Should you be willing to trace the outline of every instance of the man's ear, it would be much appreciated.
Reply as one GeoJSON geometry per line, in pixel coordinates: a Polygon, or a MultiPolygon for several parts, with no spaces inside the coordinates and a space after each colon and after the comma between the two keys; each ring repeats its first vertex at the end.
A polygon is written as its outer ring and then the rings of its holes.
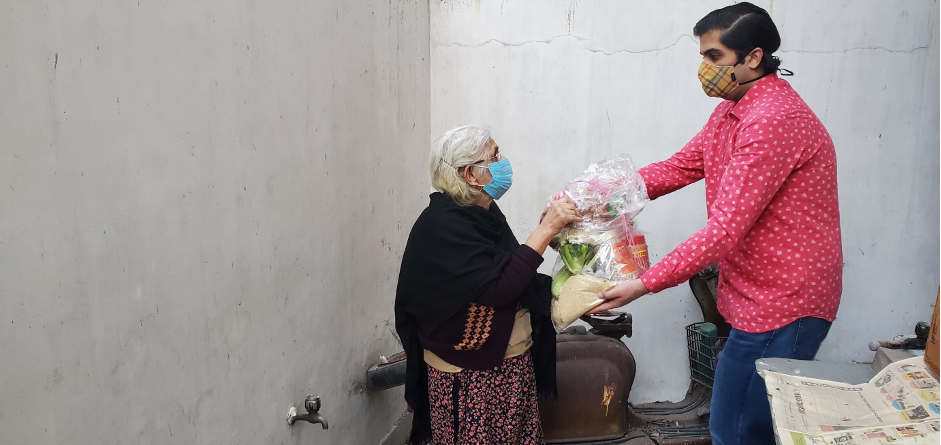
{"type": "Polygon", "coordinates": [[[757,70],[761,66],[761,62],[763,58],[763,50],[759,47],[753,50],[746,58],[746,63],[747,67],[753,70],[757,70]]]}

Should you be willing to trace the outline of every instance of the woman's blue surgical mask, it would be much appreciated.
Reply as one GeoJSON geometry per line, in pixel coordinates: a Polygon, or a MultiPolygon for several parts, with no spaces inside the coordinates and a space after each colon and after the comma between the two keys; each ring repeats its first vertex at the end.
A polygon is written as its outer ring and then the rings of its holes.
{"type": "MultiPolygon", "coordinates": [[[[483,191],[495,200],[500,199],[508,190],[512,184],[512,177],[513,171],[509,159],[505,158],[497,162],[492,163],[486,166],[492,176],[492,180],[483,187],[483,191]]],[[[484,166],[473,165],[475,167],[484,168],[484,166]]]]}

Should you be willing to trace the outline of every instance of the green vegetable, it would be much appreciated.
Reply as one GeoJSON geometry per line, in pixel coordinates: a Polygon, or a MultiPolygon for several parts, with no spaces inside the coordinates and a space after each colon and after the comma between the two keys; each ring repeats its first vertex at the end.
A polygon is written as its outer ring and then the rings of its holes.
{"type": "Polygon", "coordinates": [[[552,285],[551,290],[553,297],[557,299],[561,293],[562,288],[565,283],[572,275],[572,274],[567,267],[563,267],[556,273],[552,280],[552,285]]]}
{"type": "Polygon", "coordinates": [[[595,263],[597,261],[598,257],[598,255],[596,254],[592,254],[592,256],[588,263],[584,265],[583,269],[586,268],[590,269],[595,263]]]}
{"type": "Polygon", "coordinates": [[[552,280],[552,293],[555,298],[558,298],[565,283],[571,276],[579,274],[586,268],[590,268],[598,258],[593,245],[585,244],[564,244],[559,247],[558,252],[561,259],[564,265],[555,275],[552,280]]]}
{"type": "Polygon", "coordinates": [[[594,254],[592,246],[587,244],[565,244],[559,247],[559,254],[565,266],[571,274],[579,274],[588,264],[594,260],[594,254]]]}
{"type": "Polygon", "coordinates": [[[558,252],[561,258],[566,269],[571,273],[575,273],[580,272],[575,270],[574,260],[572,256],[572,252],[573,244],[565,244],[560,247],[558,252]]]}

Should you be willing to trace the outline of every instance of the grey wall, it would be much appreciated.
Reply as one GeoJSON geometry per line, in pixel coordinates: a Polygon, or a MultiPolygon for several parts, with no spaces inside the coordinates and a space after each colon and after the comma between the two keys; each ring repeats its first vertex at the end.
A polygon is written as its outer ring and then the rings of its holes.
{"type": "Polygon", "coordinates": [[[429,134],[428,5],[418,0],[388,2],[308,1],[124,1],[68,2],[37,0],[0,4],[0,352],[0,443],[377,444],[405,409],[400,390],[373,396],[360,392],[365,366],[398,347],[390,331],[394,282],[408,226],[424,203],[427,188],[424,170],[429,134]],[[289,429],[283,416],[308,393],[321,394],[330,430],[303,424],[289,429]]]}
{"type": "MultiPolygon", "coordinates": [[[[519,237],[524,238],[535,227],[547,197],[591,163],[618,154],[630,154],[639,166],[666,158],[679,149],[699,130],[718,101],[705,97],[695,74],[700,61],[698,40],[691,36],[693,25],[708,12],[732,2],[710,1],[536,0],[493,1],[457,0],[431,3],[431,50],[432,134],[475,120],[491,124],[502,151],[512,159],[516,175],[513,188],[501,203],[519,237]]],[[[837,320],[818,357],[836,361],[871,360],[867,342],[912,333],[915,322],[929,319],[939,283],[939,4],[935,0],[851,1],[780,0],[755,2],[769,10],[782,33],[784,66],[798,73],[789,80],[824,122],[837,144],[845,261],[844,298],[837,320]]],[[[687,285],[638,300],[626,309],[634,314],[634,338],[627,340],[638,361],[638,376],[631,396],[634,402],[681,398],[689,383],[683,326],[702,318],[687,285]]],[[[700,183],[652,203],[637,220],[645,231],[654,262],[705,224],[704,191],[700,183]]]]}

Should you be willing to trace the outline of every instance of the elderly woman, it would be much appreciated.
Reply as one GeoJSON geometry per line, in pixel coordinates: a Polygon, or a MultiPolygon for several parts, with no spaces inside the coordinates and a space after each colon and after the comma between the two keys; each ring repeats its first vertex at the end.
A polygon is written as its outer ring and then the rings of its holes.
{"type": "Polygon", "coordinates": [[[579,220],[575,206],[568,198],[552,203],[541,223],[521,246],[495,201],[505,194],[512,182],[512,168],[484,126],[465,126],[448,131],[433,146],[430,158],[431,182],[436,191],[412,228],[403,257],[395,303],[396,328],[408,358],[405,398],[415,413],[411,439],[413,444],[432,443],[436,445],[497,444],[543,444],[536,394],[555,395],[555,332],[550,319],[550,278],[535,272],[550,241],[566,224],[579,220]]]}

